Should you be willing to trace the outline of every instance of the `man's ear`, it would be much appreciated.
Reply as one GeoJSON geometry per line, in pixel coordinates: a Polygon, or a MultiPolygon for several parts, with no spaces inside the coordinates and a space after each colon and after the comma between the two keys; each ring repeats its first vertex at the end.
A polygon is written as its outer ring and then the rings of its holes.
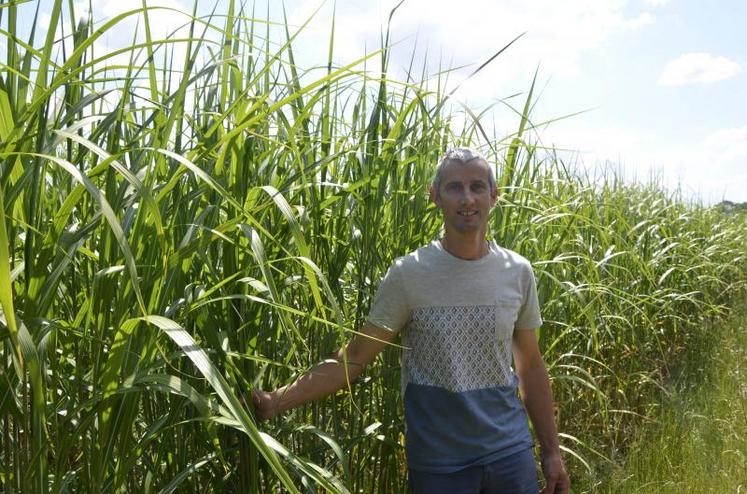
{"type": "Polygon", "coordinates": [[[438,193],[437,191],[433,185],[431,185],[429,189],[430,200],[435,204],[440,207],[438,193]]]}
{"type": "Polygon", "coordinates": [[[499,196],[498,192],[497,185],[491,192],[491,207],[494,206],[497,200],[498,194],[499,196]]]}

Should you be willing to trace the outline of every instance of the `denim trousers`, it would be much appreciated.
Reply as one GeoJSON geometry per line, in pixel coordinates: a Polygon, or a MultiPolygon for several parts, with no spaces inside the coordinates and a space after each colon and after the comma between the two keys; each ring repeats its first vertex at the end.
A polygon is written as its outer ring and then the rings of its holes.
{"type": "Polygon", "coordinates": [[[537,494],[539,491],[536,468],[532,449],[527,449],[520,452],[487,464],[470,467],[453,473],[441,474],[409,470],[409,484],[413,494],[537,494]]]}

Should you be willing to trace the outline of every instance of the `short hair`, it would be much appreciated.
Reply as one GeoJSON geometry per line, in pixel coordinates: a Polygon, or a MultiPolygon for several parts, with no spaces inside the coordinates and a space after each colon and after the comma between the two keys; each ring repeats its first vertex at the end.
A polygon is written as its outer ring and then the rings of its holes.
{"type": "Polygon", "coordinates": [[[471,148],[462,147],[464,148],[452,148],[448,150],[438,163],[432,183],[432,186],[438,195],[442,179],[443,171],[447,165],[453,162],[464,164],[477,159],[482,160],[485,164],[488,170],[489,176],[489,183],[491,192],[496,190],[496,185],[495,172],[483,155],[471,148]]]}

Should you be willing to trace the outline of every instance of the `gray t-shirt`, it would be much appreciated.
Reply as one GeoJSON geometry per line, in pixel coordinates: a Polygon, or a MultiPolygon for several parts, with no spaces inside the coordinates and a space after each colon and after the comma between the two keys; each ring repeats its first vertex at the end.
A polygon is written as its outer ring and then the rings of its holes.
{"type": "Polygon", "coordinates": [[[368,319],[374,325],[397,332],[402,330],[402,391],[404,395],[408,462],[411,469],[447,474],[470,466],[488,463],[522,450],[532,445],[523,406],[517,396],[517,379],[512,369],[512,335],[515,330],[533,330],[542,324],[532,269],[528,260],[491,242],[487,256],[471,261],[456,258],[443,249],[438,240],[396,260],[381,283],[368,319]]]}

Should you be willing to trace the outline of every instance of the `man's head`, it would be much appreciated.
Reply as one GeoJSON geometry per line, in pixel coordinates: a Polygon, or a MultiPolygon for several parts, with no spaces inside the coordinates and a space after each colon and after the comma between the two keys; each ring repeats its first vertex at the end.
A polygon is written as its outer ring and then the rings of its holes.
{"type": "Polygon", "coordinates": [[[474,160],[478,160],[483,163],[488,173],[488,178],[491,192],[496,190],[496,180],[493,168],[489,166],[486,159],[478,152],[470,148],[453,148],[448,150],[438,163],[432,183],[432,187],[438,195],[443,178],[445,168],[451,165],[462,165],[474,160]]]}
{"type": "Polygon", "coordinates": [[[438,165],[430,191],[431,200],[442,210],[447,231],[452,230],[463,233],[474,232],[484,232],[487,226],[487,222],[490,211],[497,198],[497,192],[494,172],[487,162],[479,153],[467,148],[459,148],[447,152],[438,165]]]}

